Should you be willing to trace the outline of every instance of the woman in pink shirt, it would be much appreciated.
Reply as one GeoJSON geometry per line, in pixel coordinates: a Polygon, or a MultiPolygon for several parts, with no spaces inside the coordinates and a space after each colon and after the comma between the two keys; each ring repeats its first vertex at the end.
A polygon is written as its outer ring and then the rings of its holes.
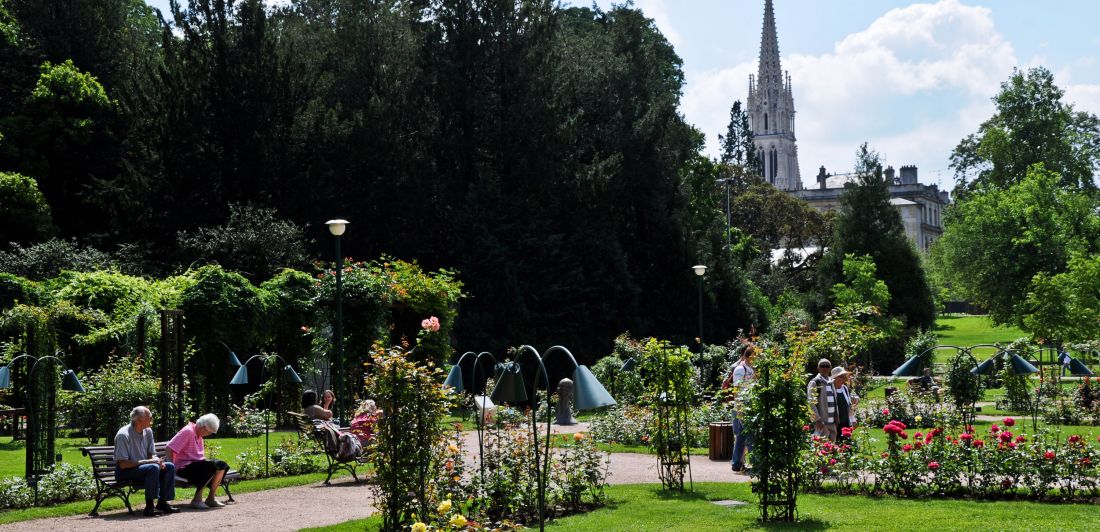
{"type": "Polygon", "coordinates": [[[190,504],[193,508],[202,509],[225,506],[214,498],[229,465],[222,460],[209,460],[205,459],[204,437],[217,432],[220,425],[218,417],[213,414],[202,415],[195,423],[190,423],[178,432],[167,444],[166,459],[176,464],[176,474],[188,480],[196,489],[194,497],[190,504]],[[204,503],[201,496],[204,486],[209,486],[208,495],[204,503]]]}

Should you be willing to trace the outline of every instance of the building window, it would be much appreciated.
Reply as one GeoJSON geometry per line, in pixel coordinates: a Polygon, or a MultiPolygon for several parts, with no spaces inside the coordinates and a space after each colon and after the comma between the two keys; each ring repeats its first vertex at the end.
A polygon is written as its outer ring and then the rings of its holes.
{"type": "Polygon", "coordinates": [[[766,133],[768,129],[768,115],[766,112],[764,115],[764,129],[766,133]]]}

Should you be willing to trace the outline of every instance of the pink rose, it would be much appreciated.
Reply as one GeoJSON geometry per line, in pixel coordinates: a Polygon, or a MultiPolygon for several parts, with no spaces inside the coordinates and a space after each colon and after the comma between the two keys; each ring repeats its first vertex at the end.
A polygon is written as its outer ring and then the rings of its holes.
{"type": "Polygon", "coordinates": [[[1004,418],[1003,423],[1005,426],[1010,427],[1014,426],[1015,422],[1014,418],[1009,417],[1005,417],[1007,418],[1004,418]]]}

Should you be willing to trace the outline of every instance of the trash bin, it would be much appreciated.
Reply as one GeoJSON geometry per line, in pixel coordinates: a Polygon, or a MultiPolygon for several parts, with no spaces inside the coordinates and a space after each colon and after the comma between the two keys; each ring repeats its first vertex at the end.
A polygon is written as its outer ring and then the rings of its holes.
{"type": "Polygon", "coordinates": [[[733,437],[732,423],[728,422],[717,422],[709,424],[709,460],[730,460],[732,455],[733,437]]]}

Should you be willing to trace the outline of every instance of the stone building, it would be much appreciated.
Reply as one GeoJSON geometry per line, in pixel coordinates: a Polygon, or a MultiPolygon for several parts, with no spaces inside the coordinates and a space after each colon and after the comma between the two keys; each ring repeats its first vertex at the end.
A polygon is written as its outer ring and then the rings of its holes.
{"type": "MultiPolygon", "coordinates": [[[[765,4],[758,73],[755,77],[750,75],[747,111],[765,181],[806,201],[819,210],[837,209],[845,184],[855,177],[850,174],[829,175],[822,166],[817,177],[818,187],[804,190],[801,181],[794,128],[795,112],[790,76],[781,69],[773,0],[765,0],[765,4]]],[[[949,199],[947,191],[939,191],[937,185],[924,185],[919,182],[917,168],[913,166],[902,166],[898,176],[891,166],[884,171],[885,177],[893,183],[890,187],[891,202],[901,215],[906,232],[918,250],[927,251],[933,242],[942,235],[942,212],[949,199]]]]}

